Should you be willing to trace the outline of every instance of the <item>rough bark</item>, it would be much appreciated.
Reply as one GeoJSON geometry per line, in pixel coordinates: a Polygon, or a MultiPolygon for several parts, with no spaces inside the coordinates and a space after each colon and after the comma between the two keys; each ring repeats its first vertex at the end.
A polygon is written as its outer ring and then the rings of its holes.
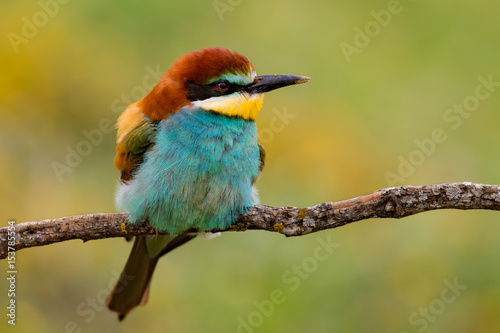
{"type": "MultiPolygon", "coordinates": [[[[426,211],[440,209],[479,209],[500,210],[500,186],[479,184],[465,182],[457,183],[417,186],[394,187],[379,190],[373,193],[340,202],[328,202],[305,208],[289,207],[274,207],[259,205],[253,207],[230,227],[222,231],[264,230],[281,233],[287,236],[299,236],[322,230],[339,227],[354,222],[371,218],[400,218],[426,211]]],[[[15,224],[14,228],[5,227],[0,229],[0,259],[6,258],[9,252],[8,237],[15,233],[15,250],[54,243],[74,239],[88,240],[143,235],[157,233],[152,227],[146,224],[140,225],[127,224],[127,214],[121,213],[91,214],[15,224]]]]}

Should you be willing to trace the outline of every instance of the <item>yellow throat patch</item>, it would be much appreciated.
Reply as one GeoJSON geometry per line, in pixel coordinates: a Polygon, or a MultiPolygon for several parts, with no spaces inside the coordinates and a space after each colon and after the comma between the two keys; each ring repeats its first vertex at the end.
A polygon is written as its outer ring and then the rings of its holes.
{"type": "Polygon", "coordinates": [[[236,116],[248,120],[255,120],[262,107],[264,94],[249,94],[245,92],[240,93],[236,93],[229,95],[214,97],[199,101],[194,101],[192,105],[207,111],[211,111],[228,116],[236,116]]]}

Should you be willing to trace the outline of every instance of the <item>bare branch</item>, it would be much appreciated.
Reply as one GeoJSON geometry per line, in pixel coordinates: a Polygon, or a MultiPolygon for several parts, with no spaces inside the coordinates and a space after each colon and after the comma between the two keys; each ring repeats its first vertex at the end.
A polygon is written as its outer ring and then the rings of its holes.
{"type": "MultiPolygon", "coordinates": [[[[299,236],[322,230],[339,227],[357,221],[372,218],[400,218],[426,211],[440,209],[479,209],[500,210],[500,186],[468,183],[469,182],[432,185],[397,187],[382,189],[370,194],[347,200],[333,203],[329,202],[306,208],[288,207],[274,207],[259,205],[253,207],[230,227],[222,231],[264,230],[278,232],[288,236],[299,236]]],[[[139,225],[127,224],[127,214],[119,213],[91,214],[16,224],[14,229],[16,238],[15,250],[75,239],[80,239],[84,241],[107,238],[155,234],[153,228],[147,224],[139,225]]],[[[9,227],[0,228],[0,259],[4,259],[12,249],[8,249],[9,227]]]]}

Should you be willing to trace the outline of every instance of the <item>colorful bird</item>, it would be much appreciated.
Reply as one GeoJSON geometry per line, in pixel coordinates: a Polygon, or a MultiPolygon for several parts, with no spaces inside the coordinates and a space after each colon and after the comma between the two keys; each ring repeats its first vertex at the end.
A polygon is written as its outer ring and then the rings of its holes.
{"type": "Polygon", "coordinates": [[[121,182],[116,194],[117,208],[129,214],[129,221],[133,224],[148,223],[159,231],[169,233],[164,236],[141,236],[136,238],[132,251],[118,282],[106,301],[108,308],[117,312],[121,321],[132,308],[147,302],[152,274],[160,257],[196,236],[193,231],[202,233],[229,227],[237,218],[258,202],[253,186],[264,165],[265,150],[257,143],[256,118],[262,106],[264,93],[279,88],[308,81],[309,77],[286,75],[265,75],[257,76],[254,67],[245,56],[222,48],[205,48],[185,55],[174,62],[151,92],[139,101],[130,105],[119,118],[117,124],[118,131],[115,165],[121,172],[121,182]]]}

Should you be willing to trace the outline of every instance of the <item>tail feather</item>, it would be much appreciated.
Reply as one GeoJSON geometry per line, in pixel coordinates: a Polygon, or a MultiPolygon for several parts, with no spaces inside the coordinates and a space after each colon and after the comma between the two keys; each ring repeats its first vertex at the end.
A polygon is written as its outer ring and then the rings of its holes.
{"type": "MultiPolygon", "coordinates": [[[[118,317],[120,321],[135,307],[141,305],[145,305],[148,299],[152,276],[159,258],[179,246],[185,243],[195,237],[194,235],[183,234],[175,237],[169,236],[158,236],[165,238],[165,242],[162,248],[155,250],[153,256],[150,255],[151,249],[148,243],[148,236],[137,236],[127,262],[115,286],[106,299],[106,305],[109,309],[118,313],[118,317]]],[[[158,240],[152,243],[158,244],[158,240]]]]}
{"type": "Polygon", "coordinates": [[[130,310],[137,306],[146,304],[148,296],[149,287],[154,270],[158,261],[159,257],[150,258],[147,251],[146,240],[144,236],[137,236],[128,260],[119,278],[117,283],[106,300],[106,304],[109,309],[118,313],[119,320],[122,320],[130,310]]]}

